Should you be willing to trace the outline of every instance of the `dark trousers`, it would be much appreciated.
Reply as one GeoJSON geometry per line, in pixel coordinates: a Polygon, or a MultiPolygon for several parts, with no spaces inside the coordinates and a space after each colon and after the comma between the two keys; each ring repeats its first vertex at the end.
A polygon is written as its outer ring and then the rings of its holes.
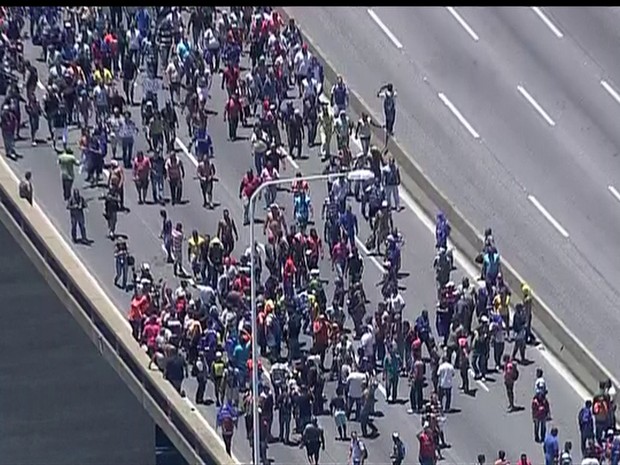
{"type": "Polygon", "coordinates": [[[544,441],[546,434],[546,422],[547,421],[534,419],[534,436],[535,442],[540,443],[544,441]]]}
{"type": "Polygon", "coordinates": [[[179,180],[169,180],[169,184],[171,195],[171,202],[173,205],[181,202],[182,194],[182,182],[179,178],[179,180]]]}
{"type": "Polygon", "coordinates": [[[386,399],[389,403],[391,401],[396,402],[398,395],[398,389],[399,377],[398,373],[393,376],[388,376],[386,384],[386,399]]]}
{"type": "Polygon", "coordinates": [[[63,198],[66,202],[70,199],[73,183],[73,179],[62,178],[62,182],[63,198]]]}
{"type": "Polygon", "coordinates": [[[452,388],[441,388],[440,386],[439,391],[439,397],[440,403],[444,404],[443,403],[443,402],[445,398],[445,405],[444,412],[448,412],[451,410],[452,388]]]}
{"type": "Polygon", "coordinates": [[[411,408],[414,412],[422,410],[423,405],[423,380],[413,381],[410,387],[410,400],[411,408]]]}
{"type": "Polygon", "coordinates": [[[84,216],[83,212],[78,212],[76,213],[71,213],[71,235],[73,242],[77,241],[77,229],[79,228],[81,240],[87,240],[86,232],[84,216]]]}

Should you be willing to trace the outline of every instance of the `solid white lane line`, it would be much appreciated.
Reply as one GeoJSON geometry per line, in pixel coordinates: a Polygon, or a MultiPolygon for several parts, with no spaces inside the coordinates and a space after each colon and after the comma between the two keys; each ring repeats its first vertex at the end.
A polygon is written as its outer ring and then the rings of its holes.
{"type": "Polygon", "coordinates": [[[570,237],[568,233],[562,226],[546,209],[533,195],[528,195],[529,200],[539,211],[556,229],[560,234],[566,238],[570,237]]]}
{"type": "Polygon", "coordinates": [[[396,48],[400,49],[404,48],[402,44],[396,37],[383,22],[379,17],[373,10],[369,8],[367,12],[370,16],[388,37],[396,47],[396,48]]]}
{"type": "Polygon", "coordinates": [[[542,107],[529,93],[523,86],[519,85],[518,84],[517,88],[519,92],[536,110],[545,120],[551,127],[555,126],[555,122],[542,107]]]}
{"type": "Polygon", "coordinates": [[[613,185],[609,185],[608,188],[609,192],[616,198],[616,200],[620,201],[620,193],[613,185]]]}
{"type": "Polygon", "coordinates": [[[542,11],[539,7],[530,7],[535,13],[547,26],[554,34],[558,38],[563,38],[563,34],[560,30],[542,11]]]}
{"type": "Polygon", "coordinates": [[[375,256],[371,255],[371,253],[366,247],[364,243],[356,236],[355,240],[359,249],[365,254],[382,273],[385,272],[385,269],[378,259],[375,256]]]}
{"type": "Polygon", "coordinates": [[[179,137],[176,137],[175,141],[178,146],[180,147],[183,152],[196,167],[198,166],[198,161],[188,148],[179,137]]]}
{"type": "Polygon", "coordinates": [[[288,162],[292,165],[295,170],[299,170],[299,165],[291,156],[287,154],[287,158],[288,162]]]}
{"type": "Polygon", "coordinates": [[[448,98],[444,93],[438,93],[438,96],[442,101],[448,108],[457,118],[461,123],[476,140],[481,136],[479,134],[472,126],[456,107],[448,98]]]}
{"type": "Polygon", "coordinates": [[[465,30],[475,42],[479,41],[479,36],[475,32],[463,18],[459,14],[454,7],[445,7],[448,11],[465,30]]]}
{"type": "Polygon", "coordinates": [[[620,94],[606,81],[601,79],[600,83],[605,90],[609,93],[616,102],[620,103],[620,94]]]}

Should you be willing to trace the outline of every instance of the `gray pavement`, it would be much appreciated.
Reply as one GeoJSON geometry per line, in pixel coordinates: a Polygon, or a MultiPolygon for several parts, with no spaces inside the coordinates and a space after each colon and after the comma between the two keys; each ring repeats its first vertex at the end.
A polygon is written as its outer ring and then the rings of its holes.
{"type": "Polygon", "coordinates": [[[363,8],[292,8],[288,9],[306,32],[315,39],[328,59],[381,118],[381,102],[374,96],[380,84],[391,80],[398,92],[396,136],[438,186],[480,230],[492,225],[501,252],[569,327],[614,374],[620,372],[620,362],[613,352],[613,339],[620,329],[620,317],[615,307],[620,292],[617,232],[620,222],[620,205],[608,190],[608,185],[618,185],[618,136],[613,125],[620,109],[599,81],[620,79],[612,54],[618,44],[618,34],[614,30],[617,9],[551,9],[550,16],[566,36],[560,41],[529,8],[458,8],[461,16],[480,38],[475,42],[445,8],[377,8],[373,10],[403,46],[398,49],[363,8]],[[437,96],[443,92],[481,136],[475,140],[437,96]],[[551,127],[516,89],[521,84],[553,119],[551,127]],[[529,196],[534,196],[569,234],[564,238],[532,203],[529,196]]]}
{"type": "MultiPolygon", "coordinates": [[[[533,387],[533,371],[535,366],[543,367],[549,388],[554,423],[560,427],[561,439],[578,440],[574,418],[582,400],[538,350],[530,350],[529,357],[535,364],[522,368],[517,387],[517,404],[526,407],[525,411],[508,414],[501,376],[496,375],[485,384],[471,382],[476,391],[472,397],[455,393],[454,406],[460,412],[449,415],[445,428],[447,440],[453,447],[445,452],[447,463],[473,463],[478,453],[483,452],[490,458],[495,456],[498,449],[505,449],[512,460],[516,460],[521,452],[526,452],[535,462],[541,459],[541,448],[534,443],[529,408],[533,387]]],[[[172,220],[182,222],[188,232],[195,228],[204,233],[214,233],[223,207],[229,208],[240,230],[240,240],[235,253],[240,253],[248,242],[249,229],[241,227],[242,206],[238,196],[238,183],[251,161],[248,141],[227,142],[226,127],[221,118],[224,96],[215,85],[210,107],[220,113],[209,122],[210,132],[215,144],[215,162],[220,182],[216,184],[214,198],[221,205],[213,211],[202,208],[198,186],[191,179],[194,168],[191,159],[183,150],[179,152],[187,171],[184,193],[187,204],[167,208],[172,220]]],[[[403,252],[403,269],[410,275],[402,281],[407,288],[404,294],[407,305],[404,312],[406,318],[413,320],[424,306],[434,313],[435,296],[432,263],[434,242],[428,228],[408,209],[394,215],[396,224],[404,233],[407,243],[403,252]]],[[[31,148],[27,141],[18,143],[18,150],[25,158],[11,164],[18,174],[32,169],[36,198],[66,239],[70,241],[68,215],[62,202],[59,174],[54,153],[48,145],[31,148]]],[[[170,267],[165,263],[159,240],[159,205],[137,205],[135,192],[129,182],[126,187],[126,203],[131,213],[120,215],[118,231],[128,235],[130,248],[138,262],[148,261],[157,274],[166,276],[174,286],[170,267]]],[[[106,229],[102,213],[102,204],[96,199],[104,190],[84,188],[85,197],[91,199],[86,219],[88,233],[94,242],[91,246],[76,245],[75,250],[123,312],[128,309],[129,295],[113,287],[113,243],[105,237],[106,229]]],[[[398,430],[408,446],[409,461],[414,459],[418,449],[414,434],[419,429],[420,417],[406,414],[407,405],[388,405],[380,394],[377,409],[382,414],[375,421],[382,435],[368,441],[371,463],[387,463],[391,449],[391,432],[398,430]]],[[[349,444],[337,441],[333,421],[326,415],[319,420],[326,431],[327,448],[321,463],[345,463],[349,444]]],[[[304,463],[305,456],[298,448],[273,444],[268,455],[277,463],[304,463]]],[[[378,292],[372,290],[380,278],[380,270],[373,260],[366,259],[365,286],[374,306],[378,292]]],[[[304,149],[307,158],[299,161],[300,169],[307,174],[317,173],[323,170],[315,149],[304,149]]],[[[234,444],[234,451],[240,462],[249,463],[251,458],[242,423],[234,444]]],[[[318,214],[325,192],[324,185],[311,185],[311,194],[318,214]]],[[[200,406],[199,411],[210,424],[214,424],[215,406],[200,406]]],[[[185,383],[189,399],[194,399],[195,383],[191,379],[185,383]]],[[[399,397],[404,400],[408,397],[408,388],[404,379],[400,384],[399,397]]],[[[290,196],[280,192],[279,203],[292,209],[290,196]]],[[[329,277],[329,264],[324,261],[321,266],[322,276],[329,277]]],[[[188,138],[183,125],[178,136],[188,146],[188,138]]],[[[290,164],[282,175],[292,176],[295,171],[290,164]]],[[[326,394],[331,397],[334,387],[332,382],[326,388],[326,394]]],[[[42,81],[46,74],[41,64],[37,63],[42,81]]],[[[369,232],[363,224],[361,236],[364,240],[369,232]]],[[[79,133],[73,129],[71,135],[74,145],[79,133]]],[[[500,231],[498,237],[502,246],[507,240],[500,231]]],[[[141,139],[136,149],[145,149],[145,141],[141,139]]],[[[27,54],[33,58],[34,51],[28,45],[27,54]]],[[[249,136],[250,130],[240,130],[241,135],[249,136]]],[[[457,270],[454,279],[460,279],[462,272],[457,270]]]]}

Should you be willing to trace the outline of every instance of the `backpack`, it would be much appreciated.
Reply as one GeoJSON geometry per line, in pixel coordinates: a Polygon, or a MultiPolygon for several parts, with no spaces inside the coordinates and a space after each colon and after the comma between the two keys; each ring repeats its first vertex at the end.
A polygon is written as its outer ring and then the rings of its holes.
{"type": "Polygon", "coordinates": [[[593,407],[593,412],[597,420],[604,420],[607,416],[608,412],[608,408],[607,404],[604,399],[599,397],[599,398],[595,400],[593,407]]]}
{"type": "Polygon", "coordinates": [[[590,409],[584,408],[580,411],[579,416],[579,424],[582,428],[584,426],[588,426],[591,424],[592,416],[592,412],[590,409]]]}

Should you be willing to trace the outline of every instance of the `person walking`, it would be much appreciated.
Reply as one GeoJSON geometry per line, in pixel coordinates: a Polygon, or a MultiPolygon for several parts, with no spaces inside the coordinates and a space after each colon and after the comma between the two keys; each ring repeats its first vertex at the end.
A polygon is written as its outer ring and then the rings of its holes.
{"type": "Polygon", "coordinates": [[[87,207],[84,199],[77,188],[74,188],[72,194],[67,203],[67,208],[70,212],[71,228],[71,235],[73,243],[77,243],[79,242],[84,243],[88,242],[86,231],[85,222],[84,211],[87,207]],[[78,227],[80,231],[80,238],[78,241],[77,232],[78,227]]]}
{"type": "Polygon", "coordinates": [[[444,411],[448,414],[451,410],[452,390],[455,373],[455,369],[447,355],[443,357],[443,361],[438,367],[437,371],[439,392],[438,393],[440,402],[443,406],[443,402],[445,398],[445,406],[444,411]]]}
{"type": "Polygon", "coordinates": [[[177,223],[174,229],[171,233],[172,251],[173,261],[173,271],[175,276],[180,276],[184,275],[184,271],[182,261],[182,250],[184,239],[183,227],[181,223],[177,223]]]}
{"type": "Polygon", "coordinates": [[[546,423],[550,415],[550,409],[548,401],[543,393],[537,392],[532,399],[531,408],[532,418],[534,425],[534,439],[536,443],[542,443],[546,435],[546,423]]]}
{"type": "Polygon", "coordinates": [[[80,165],[80,162],[72,153],[64,152],[57,156],[57,161],[60,168],[62,186],[63,198],[66,202],[70,199],[75,177],[75,167],[80,165]]]}

